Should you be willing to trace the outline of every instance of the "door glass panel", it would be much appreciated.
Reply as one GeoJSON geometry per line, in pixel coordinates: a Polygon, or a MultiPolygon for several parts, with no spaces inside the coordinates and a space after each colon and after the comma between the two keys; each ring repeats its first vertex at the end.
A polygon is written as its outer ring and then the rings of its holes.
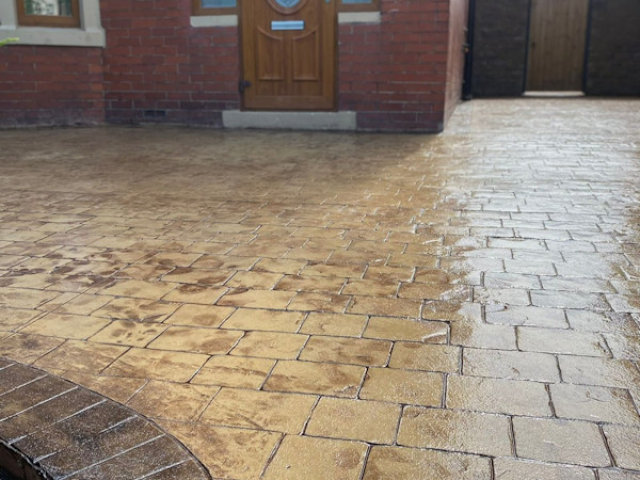
{"type": "Polygon", "coordinates": [[[286,8],[290,8],[295,6],[296,5],[301,1],[299,0],[276,0],[277,3],[281,6],[286,8]]]}
{"type": "Polygon", "coordinates": [[[69,17],[73,16],[73,13],[71,4],[71,0],[24,0],[26,14],[29,15],[60,16],[69,17]]]}

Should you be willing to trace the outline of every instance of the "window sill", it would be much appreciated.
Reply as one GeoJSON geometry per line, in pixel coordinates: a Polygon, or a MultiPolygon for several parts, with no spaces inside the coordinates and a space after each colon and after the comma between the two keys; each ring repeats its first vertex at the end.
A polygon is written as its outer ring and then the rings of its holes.
{"type": "Polygon", "coordinates": [[[84,29],[64,28],[28,27],[3,25],[0,28],[0,39],[15,37],[20,38],[16,45],[66,46],[82,47],[106,47],[105,31],[101,28],[84,29]]]}
{"type": "Polygon", "coordinates": [[[338,24],[353,24],[357,23],[376,24],[381,24],[381,12],[340,12],[338,15],[338,24]]]}
{"type": "Polygon", "coordinates": [[[191,16],[191,27],[233,27],[238,25],[238,15],[233,14],[231,15],[218,15],[196,16],[191,16]]]}

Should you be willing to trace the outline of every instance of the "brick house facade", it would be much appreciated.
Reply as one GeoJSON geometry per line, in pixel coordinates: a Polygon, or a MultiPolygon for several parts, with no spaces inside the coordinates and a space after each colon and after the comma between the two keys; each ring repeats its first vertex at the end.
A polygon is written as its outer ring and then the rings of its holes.
{"type": "MultiPolygon", "coordinates": [[[[0,126],[49,125],[166,123],[223,127],[223,112],[241,110],[243,106],[238,84],[242,74],[241,15],[194,16],[192,0],[80,0],[82,15],[91,14],[92,27],[84,17],[76,40],[60,39],[60,29],[49,35],[53,28],[21,26],[9,11],[16,5],[0,6],[0,38],[18,36],[22,42],[0,49],[0,126]]],[[[336,7],[337,38],[335,112],[352,112],[357,130],[405,131],[441,131],[460,98],[463,73],[465,32],[468,0],[382,0],[368,11],[342,12],[340,6],[336,7]]],[[[2,0],[13,4],[17,0],[2,0]]],[[[328,0],[302,0],[323,2],[328,0]]]]}

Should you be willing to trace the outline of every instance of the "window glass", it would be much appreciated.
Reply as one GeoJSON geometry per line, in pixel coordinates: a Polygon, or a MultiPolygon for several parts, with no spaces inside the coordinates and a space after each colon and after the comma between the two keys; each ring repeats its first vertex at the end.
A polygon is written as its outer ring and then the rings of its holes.
{"type": "Polygon", "coordinates": [[[237,11],[237,0],[192,0],[192,15],[224,15],[235,14],[237,11]]]}
{"type": "Polygon", "coordinates": [[[341,0],[340,6],[339,10],[345,12],[355,12],[359,11],[364,12],[375,11],[379,11],[379,0],[341,0]]]}
{"type": "Polygon", "coordinates": [[[17,6],[17,14],[19,25],[24,26],[56,27],[77,28],[81,27],[79,4],[79,0],[16,0],[17,6]]]}
{"type": "MultiPolygon", "coordinates": [[[[238,0],[192,0],[193,8],[193,15],[227,15],[237,12],[238,0]]],[[[379,0],[340,0],[339,11],[353,12],[354,11],[379,11],[379,0]]],[[[282,3],[293,3],[292,0],[285,1],[282,3]]],[[[281,1],[275,0],[279,3],[281,1]]]]}
{"type": "Polygon", "coordinates": [[[236,8],[236,0],[201,0],[201,8],[236,8]]]}
{"type": "Polygon", "coordinates": [[[71,0],[24,0],[25,8],[25,13],[28,15],[53,16],[64,16],[69,17],[73,16],[73,13],[71,0]]]}

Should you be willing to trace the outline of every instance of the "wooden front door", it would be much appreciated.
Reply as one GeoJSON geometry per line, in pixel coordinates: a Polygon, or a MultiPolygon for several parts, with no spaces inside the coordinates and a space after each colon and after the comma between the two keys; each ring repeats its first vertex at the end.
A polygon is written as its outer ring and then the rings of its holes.
{"type": "Polygon", "coordinates": [[[331,110],[336,108],[336,52],[337,48],[336,27],[336,0],[241,0],[242,47],[244,91],[243,100],[245,109],[264,110],[331,110]]]}
{"type": "Polygon", "coordinates": [[[581,91],[583,87],[583,80],[589,0],[532,0],[532,7],[530,19],[529,50],[529,59],[527,81],[527,91],[581,91]]]}

